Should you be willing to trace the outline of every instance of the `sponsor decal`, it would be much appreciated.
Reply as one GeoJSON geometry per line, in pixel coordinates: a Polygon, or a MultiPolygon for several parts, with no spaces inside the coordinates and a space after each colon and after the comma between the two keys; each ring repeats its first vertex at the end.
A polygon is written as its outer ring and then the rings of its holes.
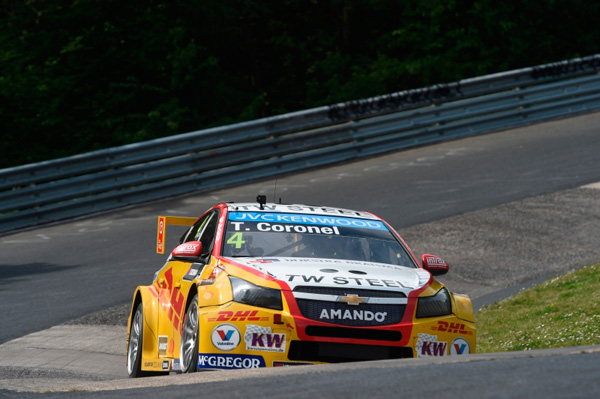
{"type": "Polygon", "coordinates": [[[158,222],[157,243],[157,253],[162,254],[164,254],[164,240],[165,226],[166,218],[162,216],[158,218],[158,222]]]}
{"type": "Polygon", "coordinates": [[[171,267],[164,272],[164,282],[161,284],[157,282],[148,289],[152,295],[158,298],[159,302],[165,311],[167,311],[168,318],[175,330],[181,334],[182,328],[182,324],[181,320],[183,319],[185,297],[180,291],[178,287],[174,287],[173,280],[173,272],[171,267]]]}
{"type": "Polygon", "coordinates": [[[200,264],[196,263],[193,263],[190,267],[187,273],[184,275],[183,279],[188,281],[192,281],[200,272],[203,268],[204,266],[200,264]]]}
{"type": "Polygon", "coordinates": [[[218,311],[218,317],[214,318],[208,318],[208,322],[212,322],[219,321],[217,322],[228,321],[266,321],[270,320],[268,316],[258,316],[258,313],[257,309],[252,311],[235,311],[237,312],[229,311],[218,311]]]}
{"type": "Polygon", "coordinates": [[[317,234],[332,235],[340,235],[340,232],[337,226],[330,227],[326,226],[299,225],[285,224],[273,224],[265,222],[262,222],[250,225],[251,227],[244,226],[245,222],[238,222],[233,221],[229,222],[234,226],[234,231],[236,231],[226,242],[227,244],[234,245],[239,249],[247,241],[244,241],[242,231],[280,232],[291,233],[317,234]]]}
{"type": "MultiPolygon", "coordinates": [[[[307,263],[316,264],[320,263],[333,264],[345,265],[362,266],[374,266],[380,269],[384,268],[397,270],[402,268],[402,266],[398,266],[392,265],[373,262],[353,260],[329,259],[314,258],[292,257],[286,257],[278,259],[287,263],[307,263]]],[[[338,270],[330,269],[326,271],[329,273],[338,272],[338,270]]]]}
{"type": "Polygon", "coordinates": [[[437,256],[430,255],[428,256],[427,257],[427,261],[428,265],[433,266],[445,266],[446,264],[446,262],[437,256]]]}
{"type": "Polygon", "coordinates": [[[198,369],[206,368],[219,369],[246,369],[264,367],[266,366],[263,356],[247,355],[212,354],[204,354],[200,353],[198,359],[198,369]]]}
{"type": "Polygon", "coordinates": [[[170,361],[165,359],[166,360],[158,361],[148,361],[144,362],[143,366],[146,368],[159,369],[163,369],[161,370],[168,371],[170,368],[170,361]]]}
{"type": "Polygon", "coordinates": [[[473,335],[473,331],[466,330],[465,324],[459,323],[451,323],[444,321],[438,321],[436,326],[432,326],[431,329],[435,331],[451,333],[452,334],[473,335]]]}
{"type": "Polygon", "coordinates": [[[263,264],[268,263],[279,262],[279,259],[275,258],[262,258],[264,259],[260,259],[249,261],[249,263],[258,263],[263,264]]]}
{"type": "Polygon", "coordinates": [[[297,233],[318,234],[330,235],[334,234],[339,236],[341,234],[336,226],[330,227],[309,226],[297,225],[269,224],[271,223],[257,223],[256,227],[258,231],[269,232],[271,231],[276,232],[297,233]]]}
{"type": "Polygon", "coordinates": [[[300,205],[265,204],[262,207],[257,204],[235,204],[235,209],[238,211],[254,211],[261,210],[298,213],[323,214],[332,214],[337,216],[341,215],[354,216],[366,218],[373,220],[377,220],[377,218],[371,214],[357,211],[338,208],[324,207],[320,207],[300,205]]]}
{"type": "Polygon", "coordinates": [[[418,357],[442,357],[447,355],[448,342],[438,341],[438,337],[434,335],[419,333],[417,343],[415,347],[416,352],[418,357]]]}
{"type": "Polygon", "coordinates": [[[212,344],[218,349],[224,351],[230,351],[236,348],[239,344],[241,340],[241,335],[238,329],[234,326],[230,324],[221,324],[213,329],[211,336],[212,344]]]}
{"type": "Polygon", "coordinates": [[[181,371],[180,359],[173,359],[171,363],[171,371],[181,371]]]}
{"type": "Polygon", "coordinates": [[[156,285],[153,285],[148,287],[149,291],[155,298],[158,298],[159,294],[159,291],[156,285]]]}
{"type": "Polygon", "coordinates": [[[470,346],[467,340],[459,337],[453,340],[450,346],[450,355],[460,355],[469,354],[470,352],[470,346]]]}
{"type": "Polygon", "coordinates": [[[199,269],[195,269],[192,267],[191,266],[186,275],[186,277],[192,277],[192,280],[198,272],[199,269]]]}
{"type": "Polygon", "coordinates": [[[320,277],[314,276],[294,275],[289,275],[289,274],[285,276],[288,277],[288,281],[293,282],[296,277],[300,277],[304,280],[302,281],[307,283],[309,282],[320,283],[323,279],[326,276],[318,276],[320,277]]]}
{"type": "Polygon", "coordinates": [[[346,277],[336,276],[323,282],[324,276],[301,275],[287,274],[285,276],[289,282],[320,283],[332,283],[338,285],[343,285],[354,284],[358,286],[373,287],[404,288],[412,289],[417,288],[409,285],[404,282],[393,280],[384,280],[371,278],[351,277],[346,277]]]}
{"type": "Polygon", "coordinates": [[[282,333],[272,333],[271,328],[269,327],[264,327],[256,325],[247,325],[245,334],[244,335],[244,340],[246,344],[246,349],[259,351],[278,352],[284,353],[286,350],[286,334],[282,333]]]}
{"type": "Polygon", "coordinates": [[[158,338],[158,355],[159,357],[163,357],[167,356],[168,345],[169,341],[168,336],[164,335],[159,335],[158,338]]]}
{"type": "Polygon", "coordinates": [[[273,361],[273,367],[286,367],[291,366],[308,365],[312,365],[315,363],[301,362],[281,361],[273,361]]]}
{"type": "Polygon", "coordinates": [[[385,322],[387,316],[387,312],[375,312],[363,310],[358,310],[326,309],[322,309],[319,319],[328,321],[331,320],[335,321],[340,320],[359,320],[370,321],[374,320],[380,323],[385,322]]]}
{"type": "MultiPolygon", "coordinates": [[[[257,229],[261,229],[260,224],[265,228],[272,223],[294,224],[296,228],[300,225],[312,225],[311,227],[321,226],[342,227],[350,227],[381,230],[387,230],[381,221],[359,219],[344,217],[294,214],[286,213],[241,212],[231,212],[229,215],[229,221],[244,222],[257,222],[257,229]]],[[[332,233],[322,233],[325,234],[334,234],[332,233]]]]}
{"type": "Polygon", "coordinates": [[[180,255],[184,255],[188,254],[191,255],[195,255],[197,251],[200,244],[198,243],[186,243],[182,244],[177,247],[177,251],[180,255]]]}

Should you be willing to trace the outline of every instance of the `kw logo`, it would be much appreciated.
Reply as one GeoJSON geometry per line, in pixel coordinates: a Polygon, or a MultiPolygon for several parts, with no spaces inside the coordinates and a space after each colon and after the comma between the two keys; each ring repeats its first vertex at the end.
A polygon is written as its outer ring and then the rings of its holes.
{"type": "Polygon", "coordinates": [[[425,341],[422,345],[421,352],[421,356],[445,356],[447,346],[447,342],[429,342],[425,341]]]}
{"type": "MultiPolygon", "coordinates": [[[[415,350],[418,357],[440,357],[447,356],[448,352],[447,351],[449,347],[448,342],[444,341],[438,341],[438,337],[436,335],[432,335],[421,333],[418,334],[418,339],[415,346],[415,350]]],[[[462,340],[466,342],[463,338],[459,338],[462,340]]]]}
{"type": "Polygon", "coordinates": [[[285,333],[273,333],[270,327],[265,327],[254,325],[247,325],[246,333],[245,333],[244,338],[247,350],[265,351],[272,352],[278,352],[282,353],[286,351],[286,343],[287,337],[285,333]]]}
{"type": "Polygon", "coordinates": [[[281,348],[284,343],[286,338],[285,334],[262,334],[252,333],[252,341],[251,346],[255,347],[266,348],[264,347],[271,348],[281,348]]]}

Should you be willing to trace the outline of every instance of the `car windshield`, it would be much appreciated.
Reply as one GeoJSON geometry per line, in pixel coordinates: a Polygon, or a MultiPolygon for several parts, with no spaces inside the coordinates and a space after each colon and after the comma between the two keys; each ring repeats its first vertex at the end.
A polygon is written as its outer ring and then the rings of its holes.
{"type": "Polygon", "coordinates": [[[340,259],[375,262],[412,267],[416,267],[405,249],[380,220],[317,215],[258,212],[230,212],[223,245],[222,256],[235,257],[298,257],[340,259]]]}

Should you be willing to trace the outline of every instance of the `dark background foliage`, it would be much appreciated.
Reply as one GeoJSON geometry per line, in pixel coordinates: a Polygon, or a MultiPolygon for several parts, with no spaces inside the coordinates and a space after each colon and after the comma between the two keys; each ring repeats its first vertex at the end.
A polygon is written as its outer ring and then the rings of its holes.
{"type": "Polygon", "coordinates": [[[600,3],[586,0],[465,1],[461,0],[207,0],[0,0],[0,168],[71,155],[78,153],[361,98],[598,53],[600,3]]]}

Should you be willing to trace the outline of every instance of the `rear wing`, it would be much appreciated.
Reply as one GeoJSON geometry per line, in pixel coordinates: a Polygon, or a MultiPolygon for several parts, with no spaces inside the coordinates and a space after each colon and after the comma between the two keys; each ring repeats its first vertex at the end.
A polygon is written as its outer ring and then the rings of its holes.
{"type": "Polygon", "coordinates": [[[187,217],[165,216],[158,216],[157,241],[157,254],[164,254],[164,246],[166,235],[166,226],[168,225],[191,226],[199,219],[194,217],[187,217]]]}

